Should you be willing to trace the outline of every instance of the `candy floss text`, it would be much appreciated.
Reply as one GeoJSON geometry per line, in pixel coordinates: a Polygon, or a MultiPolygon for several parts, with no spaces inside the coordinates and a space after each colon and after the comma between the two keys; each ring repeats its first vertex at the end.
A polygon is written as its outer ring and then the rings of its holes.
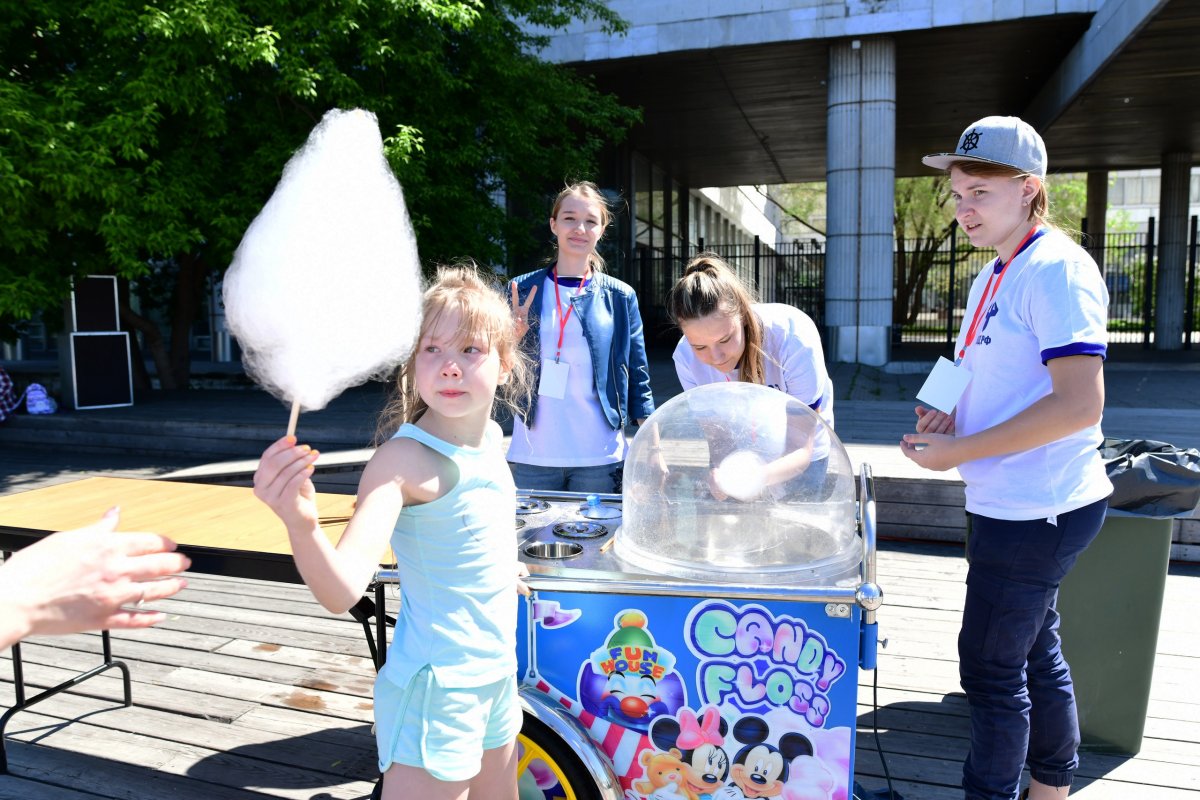
{"type": "Polygon", "coordinates": [[[733,705],[744,712],[765,713],[775,707],[787,707],[816,728],[823,725],[830,712],[829,689],[846,671],[846,662],[829,647],[824,637],[808,628],[803,621],[786,616],[776,617],[760,606],[735,607],[723,601],[712,601],[696,606],[689,615],[686,626],[689,647],[700,659],[697,676],[700,704],[733,705]]]}

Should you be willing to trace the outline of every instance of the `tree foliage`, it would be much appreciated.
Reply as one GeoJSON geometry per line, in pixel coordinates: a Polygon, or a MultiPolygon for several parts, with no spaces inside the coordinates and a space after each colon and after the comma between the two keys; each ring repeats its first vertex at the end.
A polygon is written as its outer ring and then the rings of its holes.
{"type": "Polygon", "coordinates": [[[528,220],[511,220],[495,198],[541,210],[545,189],[568,175],[589,174],[601,145],[618,138],[637,116],[569,70],[542,62],[533,55],[539,40],[528,23],[550,29],[576,18],[598,18],[614,33],[622,24],[600,0],[324,0],[304,4],[266,0],[0,0],[0,321],[19,319],[62,302],[71,275],[94,273],[138,279],[171,320],[170,345],[153,320],[123,304],[124,321],[145,334],[165,386],[187,385],[187,334],[209,276],[225,269],[246,227],[270,195],[288,158],[328,108],[365,107],[378,115],[387,154],[405,189],[423,259],[430,262],[467,255],[491,264],[530,247],[528,220]]]}
{"type": "Polygon", "coordinates": [[[796,184],[785,184],[769,187],[768,196],[774,199],[783,211],[784,217],[780,223],[785,238],[808,238],[815,234],[823,236],[827,218],[826,197],[826,184],[822,181],[796,184]]]}
{"type": "MultiPolygon", "coordinates": [[[[954,223],[954,210],[950,195],[947,175],[897,179],[895,183],[894,233],[896,253],[893,310],[893,325],[913,326],[931,301],[943,306],[949,299],[949,272],[944,269],[949,259],[946,248],[954,223]]],[[[1069,232],[1077,232],[1086,206],[1086,177],[1079,174],[1050,175],[1047,185],[1054,224],[1069,232]]],[[[808,228],[824,224],[826,186],[823,182],[773,187],[772,191],[790,217],[805,221],[808,228]]],[[[959,237],[960,259],[970,251],[970,244],[959,237]]],[[[957,296],[956,302],[965,302],[965,296],[957,296]]]]}
{"type": "MultiPolygon", "coordinates": [[[[950,195],[947,175],[902,179],[896,181],[895,231],[897,251],[893,325],[914,325],[931,300],[945,311],[950,299],[949,270],[937,268],[947,266],[946,244],[954,223],[954,208],[950,195]]],[[[1070,233],[1078,233],[1086,204],[1086,176],[1079,174],[1049,175],[1046,184],[1050,206],[1052,223],[1070,233]]],[[[960,234],[958,242],[960,260],[972,251],[970,245],[960,234]]],[[[955,294],[955,305],[966,303],[965,291],[955,294]]],[[[968,281],[974,276],[969,271],[958,275],[968,281]]]]}
{"type": "Polygon", "coordinates": [[[927,285],[944,244],[950,235],[954,219],[946,175],[898,179],[896,183],[895,219],[896,263],[893,309],[893,325],[900,326],[912,324],[923,310],[927,285]]]}
{"type": "Polygon", "coordinates": [[[1077,234],[1081,231],[1082,221],[1086,215],[1087,193],[1087,179],[1085,173],[1063,173],[1049,175],[1046,182],[1051,220],[1054,225],[1071,234],[1077,234]]]}

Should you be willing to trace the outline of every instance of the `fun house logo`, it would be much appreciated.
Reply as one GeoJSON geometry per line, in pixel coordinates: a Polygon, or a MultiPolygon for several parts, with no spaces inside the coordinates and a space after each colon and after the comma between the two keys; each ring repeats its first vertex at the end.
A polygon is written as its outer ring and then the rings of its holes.
{"type": "Polygon", "coordinates": [[[648,677],[656,681],[661,680],[674,665],[674,656],[664,649],[637,643],[624,644],[618,643],[594,651],[591,656],[591,664],[601,674],[607,677],[616,673],[648,677]]]}
{"type": "Polygon", "coordinates": [[[724,601],[711,601],[697,606],[690,612],[685,629],[689,648],[701,659],[697,671],[698,707],[708,704],[719,706],[731,705],[744,712],[764,714],[776,707],[786,707],[815,727],[822,727],[831,710],[828,694],[831,687],[846,671],[846,662],[830,648],[824,637],[808,628],[803,621],[785,615],[776,617],[761,606],[736,607],[724,601]]]}

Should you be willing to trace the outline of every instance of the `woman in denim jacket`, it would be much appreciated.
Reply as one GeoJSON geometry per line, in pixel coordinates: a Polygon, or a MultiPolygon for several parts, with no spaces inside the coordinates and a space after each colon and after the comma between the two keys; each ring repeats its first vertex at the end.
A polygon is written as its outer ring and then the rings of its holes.
{"type": "Polygon", "coordinates": [[[544,491],[619,492],[626,447],[624,428],[633,421],[640,423],[654,411],[642,324],[635,293],[630,286],[602,272],[604,262],[595,249],[611,217],[604,198],[593,182],[582,182],[568,186],[556,197],[549,225],[557,241],[557,258],[551,266],[516,277],[511,284],[513,311],[524,334],[521,345],[534,362],[536,391],[514,419],[512,441],[507,455],[518,488],[544,491]]]}

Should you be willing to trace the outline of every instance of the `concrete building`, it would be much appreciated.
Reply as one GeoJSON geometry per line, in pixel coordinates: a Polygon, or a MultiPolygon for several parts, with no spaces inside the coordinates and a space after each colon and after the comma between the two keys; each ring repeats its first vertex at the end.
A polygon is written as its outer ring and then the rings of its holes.
{"type": "MultiPolygon", "coordinates": [[[[1200,40],[1200,3],[1188,0],[610,0],[609,7],[629,22],[625,35],[613,35],[586,21],[550,35],[543,56],[592,76],[599,87],[643,109],[643,120],[614,159],[605,183],[632,200],[636,217],[643,174],[660,175],[668,234],[662,247],[692,232],[692,187],[827,181],[828,202],[825,318],[831,359],[881,365],[889,359],[892,317],[893,185],[895,177],[922,174],[921,154],[950,148],[965,125],[988,114],[1015,114],[1032,123],[1046,138],[1052,171],[1089,173],[1089,227],[1093,233],[1104,228],[1109,170],[1158,169],[1164,176],[1159,188],[1160,256],[1157,285],[1155,347],[1174,350],[1181,346],[1189,175],[1200,143],[1200,68],[1188,57],[1200,40]]],[[[638,244],[630,230],[622,250],[635,255],[638,244]]],[[[655,267],[671,268],[676,258],[664,251],[655,267]]],[[[659,282],[638,275],[639,289],[656,289],[659,282]]]]}
{"type": "MultiPolygon", "coordinates": [[[[1151,218],[1158,218],[1161,189],[1161,175],[1158,169],[1117,171],[1110,174],[1108,196],[1110,217],[1118,216],[1137,231],[1145,231],[1151,218]]],[[[1200,215],[1200,167],[1193,167],[1190,177],[1188,195],[1188,217],[1200,215]]]]}
{"type": "MultiPolygon", "coordinates": [[[[823,316],[830,359],[880,365],[890,360],[893,295],[893,191],[895,178],[926,173],[919,156],[951,147],[965,125],[988,114],[1015,114],[1032,123],[1047,140],[1051,171],[1088,173],[1088,233],[1104,231],[1111,172],[1137,169],[1141,200],[1156,200],[1157,247],[1153,346],[1168,351],[1182,347],[1190,186],[1200,146],[1200,64],[1193,55],[1200,40],[1200,3],[1195,0],[609,0],[609,6],[629,23],[625,34],[613,35],[589,20],[549,34],[542,56],[592,76],[598,87],[643,110],[643,120],[607,160],[601,184],[630,203],[605,252],[616,273],[636,286],[651,320],[687,254],[702,246],[774,247],[779,237],[778,210],[754,198],[768,185],[814,181],[827,182],[823,316]]],[[[1124,202],[1134,183],[1121,178],[1115,188],[1124,202]]],[[[214,353],[219,343],[219,318],[211,327],[214,353]]],[[[771,282],[756,275],[769,297],[771,282]]]]}

